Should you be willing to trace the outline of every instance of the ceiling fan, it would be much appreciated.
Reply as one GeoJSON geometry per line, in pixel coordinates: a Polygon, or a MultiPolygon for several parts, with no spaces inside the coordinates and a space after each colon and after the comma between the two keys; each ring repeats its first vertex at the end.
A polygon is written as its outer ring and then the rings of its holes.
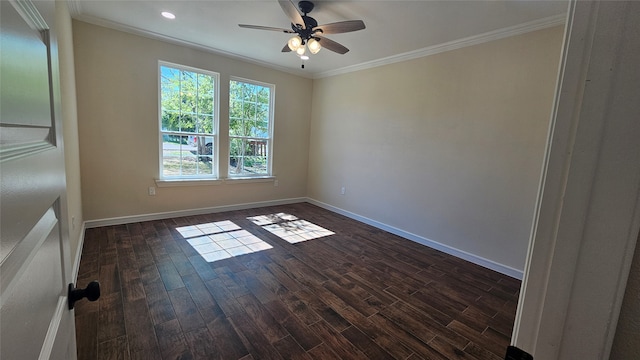
{"type": "Polygon", "coordinates": [[[366,24],[361,20],[353,20],[337,22],[323,25],[318,25],[317,20],[307,15],[313,10],[314,6],[313,2],[309,1],[298,1],[298,9],[291,0],[278,0],[279,4],[291,22],[291,29],[279,28],[253,25],[239,24],[240,27],[252,29],[282,32],[290,34],[295,34],[280,51],[285,52],[295,51],[301,57],[305,56],[306,48],[314,55],[323,47],[331,51],[341,54],[347,53],[349,49],[342,45],[325,37],[324,35],[351,32],[364,29],[366,24]]]}

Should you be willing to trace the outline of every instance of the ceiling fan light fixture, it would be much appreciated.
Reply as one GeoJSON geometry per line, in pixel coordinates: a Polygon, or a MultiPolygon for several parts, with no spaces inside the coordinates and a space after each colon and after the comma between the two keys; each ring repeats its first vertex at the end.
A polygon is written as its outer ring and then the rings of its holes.
{"type": "Polygon", "coordinates": [[[306,48],[306,46],[304,45],[299,46],[296,50],[296,53],[301,56],[305,54],[306,48]]]}
{"type": "Polygon", "coordinates": [[[309,50],[312,54],[316,54],[321,50],[321,46],[319,42],[320,41],[315,40],[317,39],[311,38],[307,43],[309,50]]]}
{"type": "Polygon", "coordinates": [[[293,37],[289,39],[287,43],[290,50],[291,49],[292,51],[296,51],[301,47],[302,43],[302,40],[300,36],[293,36],[293,37]]]}

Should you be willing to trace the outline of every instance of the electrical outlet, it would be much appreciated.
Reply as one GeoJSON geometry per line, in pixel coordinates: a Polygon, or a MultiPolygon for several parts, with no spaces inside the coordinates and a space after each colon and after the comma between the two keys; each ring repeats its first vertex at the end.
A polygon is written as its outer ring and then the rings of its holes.
{"type": "Polygon", "coordinates": [[[72,230],[75,230],[76,224],[75,220],[75,216],[72,216],[71,220],[72,226],[72,230]]]}
{"type": "Polygon", "coordinates": [[[274,186],[277,187],[279,186],[279,182],[276,178],[276,180],[274,180],[274,186]]]}
{"type": "Polygon", "coordinates": [[[156,188],[154,187],[149,187],[148,190],[148,195],[151,196],[155,196],[156,194],[156,188]]]}
{"type": "Polygon", "coordinates": [[[345,195],[346,191],[346,188],[345,187],[341,187],[340,193],[341,195],[345,195]]]}

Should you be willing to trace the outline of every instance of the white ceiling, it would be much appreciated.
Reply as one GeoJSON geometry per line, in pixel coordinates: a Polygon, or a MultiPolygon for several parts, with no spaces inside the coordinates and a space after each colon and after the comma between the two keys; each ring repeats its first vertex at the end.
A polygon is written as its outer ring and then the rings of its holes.
{"type": "Polygon", "coordinates": [[[351,33],[326,35],[351,50],[343,56],[324,49],[306,61],[304,71],[300,67],[302,61],[293,53],[280,52],[291,34],[240,28],[239,23],[284,28],[289,28],[289,21],[276,0],[209,0],[205,1],[181,0],[152,1],[140,0],[68,0],[72,17],[91,23],[192,45],[308,77],[320,77],[410,56],[418,56],[440,46],[471,43],[482,34],[495,37],[503,33],[510,34],[561,23],[567,8],[568,1],[484,0],[462,1],[401,0],[315,1],[315,8],[309,15],[321,24],[358,19],[365,21],[366,29],[351,33]],[[170,11],[176,15],[176,20],[168,20],[159,15],[163,11],[170,11]]]}

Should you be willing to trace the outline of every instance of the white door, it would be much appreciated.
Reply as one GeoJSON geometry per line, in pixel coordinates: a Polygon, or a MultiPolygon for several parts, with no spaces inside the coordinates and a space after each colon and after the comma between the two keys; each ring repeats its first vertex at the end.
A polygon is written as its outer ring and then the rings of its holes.
{"type": "Polygon", "coordinates": [[[61,122],[57,47],[54,27],[55,1],[1,0],[0,7],[0,220],[0,359],[75,359],[75,332],[73,314],[67,307],[67,287],[71,279],[68,233],[65,224],[65,180],[61,122]]]}

